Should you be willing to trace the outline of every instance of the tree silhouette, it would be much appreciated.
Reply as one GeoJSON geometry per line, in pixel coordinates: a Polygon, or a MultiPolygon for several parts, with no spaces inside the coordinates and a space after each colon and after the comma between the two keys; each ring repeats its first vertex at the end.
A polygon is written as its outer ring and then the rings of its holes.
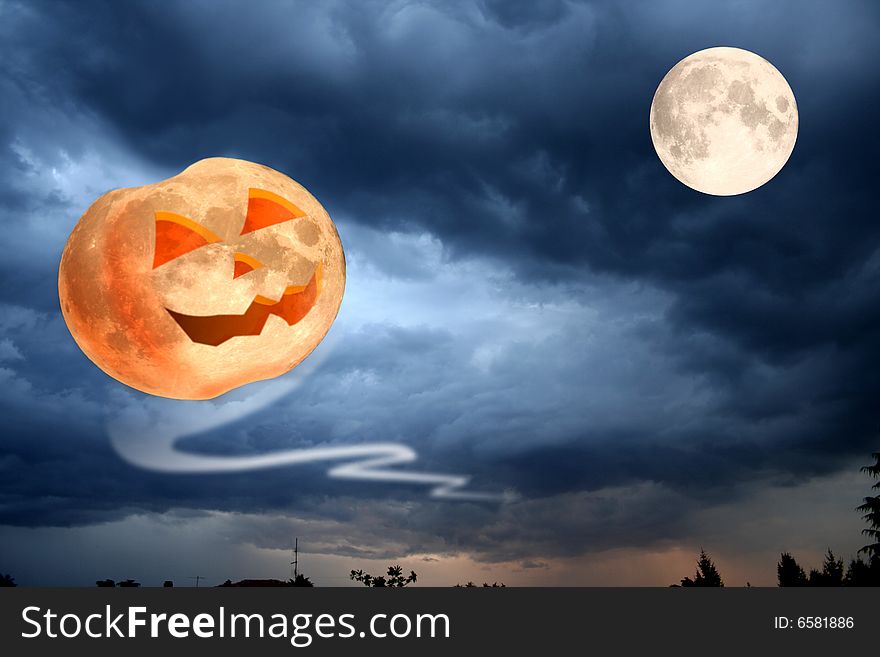
{"type": "Polygon", "coordinates": [[[843,586],[880,586],[880,557],[872,556],[867,563],[861,559],[861,557],[851,560],[844,577],[843,586]]]}
{"type": "Polygon", "coordinates": [[[826,553],[821,572],[815,569],[811,569],[809,577],[809,586],[843,586],[844,569],[842,560],[836,559],[830,547],[826,553]]]}
{"type": "Polygon", "coordinates": [[[11,575],[7,574],[2,574],[0,577],[0,587],[15,587],[17,586],[14,579],[11,575]]]}
{"type": "MultiPolygon", "coordinates": [[[[864,498],[864,503],[855,509],[864,513],[862,517],[869,527],[861,531],[864,534],[874,541],[862,547],[858,552],[867,554],[871,559],[880,558],[880,496],[868,496],[864,498]]],[[[880,479],[880,452],[874,452],[871,457],[875,459],[875,464],[862,467],[860,471],[866,473],[875,479],[880,479]]],[[[872,486],[873,490],[880,489],[880,480],[872,486]]]]}
{"type": "Polygon", "coordinates": [[[294,578],[289,580],[289,585],[295,587],[314,587],[314,585],[309,578],[300,573],[294,578]]]}
{"type": "Polygon", "coordinates": [[[694,580],[687,577],[681,580],[681,587],[723,587],[724,585],[720,575],[714,564],[705,551],[701,548],[694,580]]]}
{"type": "Polygon", "coordinates": [[[404,587],[411,583],[416,582],[417,574],[412,570],[408,576],[404,576],[401,565],[393,565],[388,567],[387,576],[373,576],[361,570],[351,570],[350,575],[350,579],[361,582],[367,587],[404,587]]]}
{"type": "Polygon", "coordinates": [[[778,586],[782,587],[787,586],[807,586],[807,577],[804,570],[796,561],[790,553],[785,552],[781,554],[780,560],[777,565],[778,586]]]}

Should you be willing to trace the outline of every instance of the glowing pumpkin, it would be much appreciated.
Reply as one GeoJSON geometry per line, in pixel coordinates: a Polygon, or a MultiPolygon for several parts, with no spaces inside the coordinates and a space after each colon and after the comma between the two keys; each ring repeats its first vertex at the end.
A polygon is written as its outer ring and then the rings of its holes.
{"type": "Polygon", "coordinates": [[[59,271],[59,293],[63,317],[76,343],[95,364],[112,377],[143,392],[181,399],[208,399],[252,381],[279,376],[299,364],[322,340],[337,315],[345,285],[345,260],[338,234],[327,212],[307,190],[283,174],[262,165],[226,158],[211,158],[197,162],[178,175],[149,186],[111,191],[99,198],[80,219],[66,244],[59,271]]]}

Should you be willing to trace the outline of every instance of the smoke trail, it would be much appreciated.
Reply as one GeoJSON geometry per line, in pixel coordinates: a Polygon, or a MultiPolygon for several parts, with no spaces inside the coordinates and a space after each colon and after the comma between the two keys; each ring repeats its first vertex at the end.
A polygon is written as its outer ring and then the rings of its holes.
{"type": "Polygon", "coordinates": [[[238,472],[325,461],[344,461],[328,470],[329,477],[378,482],[419,484],[431,487],[431,496],[436,498],[468,500],[503,501],[509,499],[508,495],[463,490],[470,480],[469,476],[439,473],[399,471],[394,466],[417,461],[417,453],[409,447],[396,443],[370,443],[346,446],[334,446],[284,450],[251,456],[218,456],[197,454],[180,450],[176,445],[181,439],[223,426],[242,419],[263,409],[287,395],[300,385],[329,354],[330,347],[323,343],[307,360],[291,373],[282,378],[256,385],[256,391],[243,399],[221,400],[194,403],[185,401],[149,399],[140,407],[129,407],[108,421],[107,427],[111,442],[118,455],[127,462],[145,469],[168,473],[213,473],[238,472]]]}

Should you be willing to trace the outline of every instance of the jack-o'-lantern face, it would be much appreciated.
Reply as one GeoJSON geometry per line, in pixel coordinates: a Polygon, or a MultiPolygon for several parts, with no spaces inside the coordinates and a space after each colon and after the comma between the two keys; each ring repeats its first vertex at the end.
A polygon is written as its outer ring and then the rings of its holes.
{"type": "Polygon", "coordinates": [[[277,376],[298,364],[324,337],[338,310],[344,289],[345,267],[343,252],[332,221],[316,199],[297,183],[270,168],[238,160],[214,158],[196,163],[177,176],[150,186],[110,192],[99,199],[83,216],[67,243],[59,273],[59,289],[65,321],[83,352],[110,375],[138,389],[163,396],[192,399],[212,397],[250,381],[277,376]]]}
{"type": "Polygon", "coordinates": [[[307,247],[316,245],[318,234],[317,227],[300,208],[278,195],[259,189],[248,189],[247,210],[239,236],[227,241],[188,218],[171,212],[155,212],[154,285],[165,300],[168,312],[193,342],[216,346],[236,336],[253,336],[261,333],[270,315],[275,315],[292,325],[302,320],[315,304],[322,286],[322,259],[310,258],[307,247]],[[249,277],[235,284],[220,304],[208,294],[193,299],[193,289],[222,289],[224,283],[245,276],[249,277]],[[233,308],[230,297],[251,299],[244,313],[204,314],[212,309],[233,308]],[[279,224],[296,221],[291,230],[284,230],[279,224]],[[265,230],[273,226],[278,227],[272,231],[265,230]],[[188,255],[199,249],[199,254],[188,255]]]}

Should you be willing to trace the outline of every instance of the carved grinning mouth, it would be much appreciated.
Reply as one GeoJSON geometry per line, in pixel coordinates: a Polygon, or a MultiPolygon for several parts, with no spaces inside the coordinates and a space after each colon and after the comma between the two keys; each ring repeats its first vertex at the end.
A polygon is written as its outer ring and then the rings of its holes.
{"type": "Polygon", "coordinates": [[[304,318],[315,304],[321,284],[322,266],[320,262],[306,286],[293,286],[286,289],[281,299],[276,301],[258,295],[243,314],[233,315],[196,316],[179,313],[166,308],[170,315],[193,342],[214,346],[218,346],[233,337],[242,336],[255,336],[261,333],[270,315],[277,315],[286,321],[288,325],[292,326],[304,318]]]}

